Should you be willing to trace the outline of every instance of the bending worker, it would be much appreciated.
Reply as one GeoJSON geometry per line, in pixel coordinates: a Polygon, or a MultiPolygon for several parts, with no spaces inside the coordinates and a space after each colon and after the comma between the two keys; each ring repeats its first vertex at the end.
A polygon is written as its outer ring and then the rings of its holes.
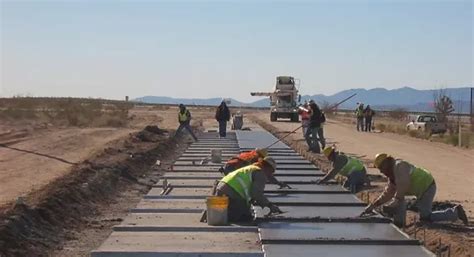
{"type": "MultiPolygon", "coordinates": [[[[267,157],[268,153],[267,149],[261,148],[256,148],[255,150],[243,152],[232,158],[225,163],[224,166],[218,170],[225,175],[226,175],[236,170],[241,168],[252,164],[257,162],[261,159],[267,157]]],[[[267,178],[269,183],[278,185],[282,188],[292,188],[285,183],[278,181],[272,174],[268,174],[267,178]]]]}
{"type": "Polygon", "coordinates": [[[197,138],[193,132],[191,127],[190,125],[191,117],[192,119],[190,111],[182,104],[179,105],[178,120],[179,124],[180,124],[177,130],[176,131],[175,136],[179,134],[183,129],[186,129],[196,142],[197,140],[197,138]]]}
{"type": "Polygon", "coordinates": [[[230,173],[220,180],[217,186],[216,193],[219,197],[224,195],[229,198],[228,216],[228,220],[233,222],[240,221],[249,221],[253,219],[250,208],[252,203],[262,207],[268,207],[271,213],[281,213],[281,210],[275,205],[270,202],[264,195],[264,191],[267,177],[272,176],[276,169],[276,163],[271,157],[267,157],[251,165],[239,169],[230,173]]]}
{"type": "Polygon", "coordinates": [[[367,176],[367,172],[365,167],[361,161],[355,158],[350,157],[340,152],[336,151],[335,147],[331,146],[327,147],[323,150],[323,153],[332,164],[333,166],[331,170],[320,180],[317,181],[318,184],[322,184],[333,178],[338,174],[347,178],[343,186],[349,190],[354,193],[359,191],[365,183],[370,184],[367,176]]]}
{"type": "Polygon", "coordinates": [[[378,168],[389,180],[384,192],[372,203],[367,206],[364,213],[371,213],[375,207],[382,205],[391,200],[391,202],[383,208],[385,212],[394,216],[394,223],[398,226],[402,227],[405,223],[406,213],[406,207],[405,196],[416,196],[416,206],[420,214],[420,220],[430,222],[462,220],[466,225],[468,221],[465,212],[461,205],[457,205],[454,207],[439,211],[432,212],[432,205],[434,197],[436,193],[436,184],[434,178],[427,170],[415,166],[405,161],[396,159],[385,153],[381,153],[376,155],[374,162],[376,168],[378,168]]]}

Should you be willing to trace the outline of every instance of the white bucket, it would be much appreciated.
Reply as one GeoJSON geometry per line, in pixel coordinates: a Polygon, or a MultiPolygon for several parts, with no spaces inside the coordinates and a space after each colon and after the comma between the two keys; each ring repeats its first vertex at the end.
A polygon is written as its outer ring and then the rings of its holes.
{"type": "Polygon", "coordinates": [[[221,163],[222,161],[222,150],[220,149],[212,149],[211,152],[211,161],[214,163],[221,163]]]}
{"type": "Polygon", "coordinates": [[[221,225],[227,225],[228,223],[228,208],[229,200],[227,196],[210,196],[206,198],[207,214],[207,221],[208,225],[218,226],[221,225]]]}

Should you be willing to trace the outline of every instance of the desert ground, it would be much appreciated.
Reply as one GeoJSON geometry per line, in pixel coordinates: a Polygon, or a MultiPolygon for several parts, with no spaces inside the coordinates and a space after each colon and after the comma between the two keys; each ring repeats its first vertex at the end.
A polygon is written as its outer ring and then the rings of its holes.
{"type": "MultiPolygon", "coordinates": [[[[128,111],[126,124],[119,126],[79,126],[57,125],[35,120],[5,120],[0,127],[0,184],[0,204],[3,218],[20,217],[19,221],[39,219],[38,215],[31,215],[33,209],[66,208],[65,212],[55,217],[65,222],[45,223],[57,234],[53,235],[43,226],[34,227],[33,232],[45,239],[31,238],[23,244],[14,245],[28,250],[16,254],[34,253],[40,256],[45,253],[54,256],[86,256],[110,234],[113,225],[120,223],[130,207],[137,203],[143,194],[149,190],[149,182],[155,179],[151,173],[154,160],[159,159],[163,161],[161,169],[167,169],[179,153],[184,150],[190,140],[188,136],[172,139],[173,131],[178,125],[176,107],[162,106],[135,106],[128,111]],[[104,193],[100,189],[92,187],[101,170],[121,170],[125,166],[129,171],[126,176],[112,177],[117,183],[104,193]],[[138,136],[147,125],[155,125],[169,132],[155,140],[137,140],[138,136]],[[71,200],[75,209],[85,208],[85,212],[78,211],[78,216],[72,215],[68,208],[71,200]],[[70,191],[83,187],[89,189],[77,196],[69,197],[70,191]],[[58,206],[51,204],[51,198],[62,204],[58,206]]],[[[335,144],[339,150],[361,158],[370,166],[374,155],[379,152],[385,152],[431,170],[438,186],[436,200],[460,203],[465,207],[472,221],[474,205],[473,179],[474,151],[391,133],[373,133],[357,132],[351,124],[328,118],[324,128],[328,144],[335,144]]],[[[427,228],[427,248],[435,250],[439,238],[453,245],[452,256],[473,256],[473,231],[471,223],[468,228],[452,227],[427,228]]],[[[270,122],[268,112],[264,110],[244,110],[247,122],[252,120],[266,127],[279,138],[296,129],[300,124],[284,121],[270,122]]],[[[197,133],[205,129],[217,127],[214,117],[214,107],[192,107],[191,111],[193,116],[192,124],[197,133]]],[[[319,155],[307,153],[300,128],[284,140],[322,168],[328,168],[328,163],[319,155]]],[[[30,238],[19,226],[12,230],[3,223],[0,227],[0,238],[8,242],[17,237],[30,238]]],[[[378,180],[370,190],[372,197],[383,188],[384,178],[378,180]]],[[[370,168],[369,173],[379,175],[376,169],[370,168]]],[[[407,227],[407,233],[412,234],[407,227]]]]}

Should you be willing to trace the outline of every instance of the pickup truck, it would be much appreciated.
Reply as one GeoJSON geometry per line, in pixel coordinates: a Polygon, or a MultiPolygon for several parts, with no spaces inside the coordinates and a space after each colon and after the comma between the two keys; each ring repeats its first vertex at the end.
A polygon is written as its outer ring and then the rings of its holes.
{"type": "Polygon", "coordinates": [[[412,121],[407,124],[406,127],[407,130],[418,130],[425,131],[430,134],[442,134],[446,132],[447,131],[447,127],[446,123],[438,122],[436,115],[416,115],[412,120],[412,121]]]}

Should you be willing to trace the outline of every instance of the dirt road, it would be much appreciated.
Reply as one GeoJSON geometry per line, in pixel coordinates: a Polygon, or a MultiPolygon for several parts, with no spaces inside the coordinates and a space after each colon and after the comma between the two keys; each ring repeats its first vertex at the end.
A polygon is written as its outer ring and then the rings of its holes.
{"type": "MultiPolygon", "coordinates": [[[[438,189],[436,200],[448,200],[462,203],[466,208],[470,217],[474,217],[474,192],[473,188],[474,182],[474,150],[461,149],[447,145],[390,133],[373,133],[357,132],[355,128],[337,121],[332,120],[328,120],[324,127],[324,133],[328,144],[335,144],[341,151],[360,157],[368,162],[372,161],[374,155],[380,152],[386,152],[398,158],[404,159],[414,164],[428,169],[435,177],[438,189]]],[[[270,122],[267,112],[261,112],[254,115],[260,120],[264,121],[284,131],[290,131],[298,127],[299,123],[281,122],[270,122]]],[[[299,129],[298,132],[290,136],[294,140],[302,140],[302,133],[299,129]]],[[[370,169],[370,173],[377,173],[376,169],[370,169]]]]}

